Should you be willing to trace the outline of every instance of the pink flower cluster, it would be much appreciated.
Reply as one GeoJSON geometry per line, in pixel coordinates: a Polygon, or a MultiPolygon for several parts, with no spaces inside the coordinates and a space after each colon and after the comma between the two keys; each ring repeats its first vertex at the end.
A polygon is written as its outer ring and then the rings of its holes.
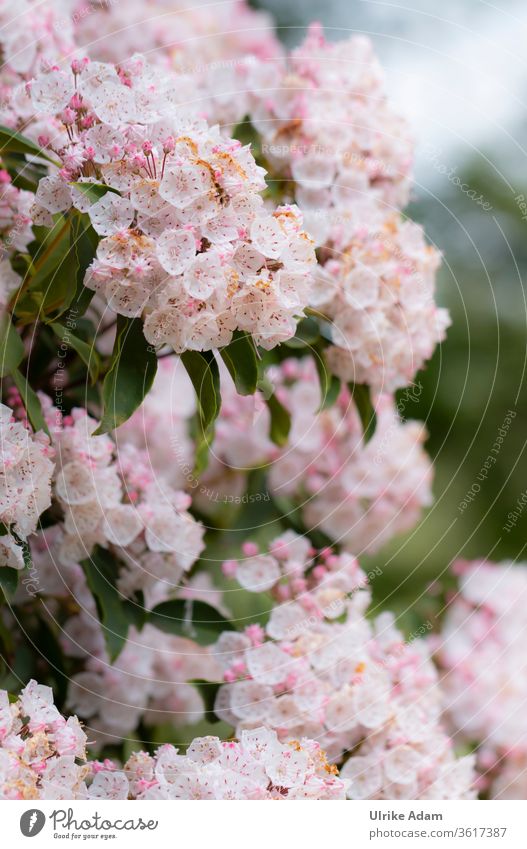
{"type": "Polygon", "coordinates": [[[316,738],[336,762],[347,757],[341,775],[352,780],[347,794],[352,798],[471,798],[473,758],[455,759],[451,741],[440,726],[441,700],[437,675],[423,639],[405,642],[391,614],[384,613],[370,621],[364,617],[370,599],[365,575],[352,555],[313,551],[307,539],[289,532],[269,545],[269,551],[259,554],[256,546],[245,547],[246,559],[224,563],[224,570],[250,592],[269,591],[278,603],[272,606],[266,627],[250,625],[244,633],[224,632],[215,645],[215,655],[224,668],[225,683],[218,693],[214,711],[236,729],[236,734],[263,724],[276,731],[283,742],[303,735],[316,738]]]}
{"type": "Polygon", "coordinates": [[[318,271],[318,278],[311,303],[331,320],[331,332],[334,345],[328,350],[327,361],[331,370],[343,380],[368,384],[380,391],[392,392],[411,383],[415,374],[432,355],[437,343],[443,340],[450,321],[448,312],[435,304],[435,273],[439,264],[439,256],[436,250],[426,244],[421,227],[397,214],[368,203],[358,203],[346,222],[335,226],[324,249],[325,261],[318,271]]]}
{"type": "Polygon", "coordinates": [[[216,737],[201,737],[192,741],[184,757],[173,746],[165,745],[158,749],[154,757],[140,753],[131,756],[124,768],[124,773],[130,782],[131,798],[144,799],[261,800],[344,800],[347,782],[340,779],[336,768],[329,765],[319,743],[305,738],[282,745],[275,733],[267,728],[259,727],[242,733],[239,741],[222,742],[216,737]]]}
{"type": "Polygon", "coordinates": [[[66,720],[53,704],[53,695],[50,687],[40,685],[32,680],[24,688],[16,702],[11,703],[6,690],[0,690],[0,799],[74,799],[87,797],[86,779],[90,770],[85,764],[87,738],[77,718],[72,716],[66,720]]]}
{"type": "Polygon", "coordinates": [[[0,174],[0,243],[3,255],[11,255],[17,251],[26,252],[28,244],[33,240],[31,210],[34,199],[33,192],[22,190],[13,185],[11,178],[7,171],[1,169],[0,174]]]}
{"type": "Polygon", "coordinates": [[[74,61],[72,73],[55,70],[37,76],[30,85],[34,111],[57,116],[61,122],[56,134],[48,140],[48,148],[61,160],[62,170],[41,180],[37,189],[35,220],[52,226],[52,215],[75,207],[88,214],[94,229],[101,237],[96,258],[86,273],[85,284],[100,294],[114,312],[130,317],[145,315],[145,337],[154,346],[169,344],[177,351],[210,349],[228,344],[235,329],[251,332],[257,342],[268,349],[294,335],[298,316],[308,302],[315,256],[312,243],[302,229],[302,218],[296,206],[282,206],[268,213],[259,194],[265,186],[262,169],[257,166],[249,148],[221,136],[218,128],[209,128],[203,121],[186,119],[174,101],[174,80],[136,56],[122,66],[74,61]],[[97,201],[86,194],[93,181],[109,189],[97,201]],[[78,181],[86,183],[86,189],[69,185],[78,181]]]}
{"type": "Polygon", "coordinates": [[[266,61],[248,59],[244,65],[227,69],[219,81],[223,88],[219,90],[217,76],[211,73],[212,115],[216,106],[221,117],[231,121],[240,120],[248,115],[262,137],[264,154],[279,184],[293,179],[298,203],[304,210],[326,211],[326,222],[319,221],[322,228],[327,227],[338,210],[347,211],[352,204],[366,194],[370,194],[385,204],[401,206],[408,201],[413,153],[413,142],[405,122],[392,108],[386,97],[383,74],[369,39],[359,36],[333,43],[326,42],[320,25],[313,23],[304,42],[286,58],[266,61]]]}
{"type": "Polygon", "coordinates": [[[482,559],[478,561],[458,561],[453,568],[459,575],[459,591],[448,607],[440,636],[434,639],[439,664],[444,674],[443,686],[448,720],[457,738],[470,744],[478,744],[477,761],[480,789],[494,798],[511,799],[524,799],[527,792],[527,721],[525,711],[527,692],[527,660],[525,654],[527,585],[527,565],[509,562],[494,564],[482,559]]]}
{"type": "Polygon", "coordinates": [[[6,690],[0,691],[0,798],[17,800],[102,799],[344,799],[347,782],[339,779],[337,769],[329,765],[318,743],[305,739],[286,745],[280,743],[275,733],[263,728],[244,732],[240,742],[221,742],[217,737],[203,737],[194,739],[183,756],[171,745],[161,746],[153,756],[143,752],[133,753],[123,767],[107,759],[102,762],[86,760],[86,736],[76,716],[64,718],[54,705],[51,689],[32,681],[23,689],[18,701],[10,703],[6,690]]]}
{"type": "MultiPolygon", "coordinates": [[[[35,434],[23,422],[15,420],[11,408],[2,404],[0,408],[0,428],[1,432],[0,453],[0,521],[7,530],[12,529],[23,541],[36,530],[39,517],[51,505],[51,482],[54,466],[48,437],[42,432],[35,434]]],[[[0,539],[0,563],[21,570],[24,564],[22,549],[11,534],[5,533],[0,539]]]]}

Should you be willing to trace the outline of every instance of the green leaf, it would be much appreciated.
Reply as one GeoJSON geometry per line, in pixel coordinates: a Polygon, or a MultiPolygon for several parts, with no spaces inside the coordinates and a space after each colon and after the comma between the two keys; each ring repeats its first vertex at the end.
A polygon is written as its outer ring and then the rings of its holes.
{"type": "Polygon", "coordinates": [[[242,331],[235,331],[231,343],[220,350],[220,354],[226,365],[235,384],[238,395],[251,395],[255,393],[259,374],[257,351],[251,335],[242,331]]]}
{"type": "Polygon", "coordinates": [[[365,443],[369,442],[376,430],[377,419],[376,412],[371,399],[371,391],[369,386],[362,384],[349,383],[348,386],[362,423],[364,439],[365,443]]]}
{"type": "Polygon", "coordinates": [[[193,679],[188,682],[197,688],[204,702],[205,714],[204,719],[209,722],[215,723],[220,721],[214,711],[214,707],[218,691],[221,685],[221,682],[213,682],[202,679],[193,679]]]}
{"type": "Polygon", "coordinates": [[[329,372],[323,355],[323,351],[320,347],[313,348],[313,354],[320,384],[321,398],[321,403],[318,412],[330,408],[336,401],[340,392],[341,384],[340,380],[329,372]]]}
{"type": "Polygon", "coordinates": [[[130,624],[134,626],[140,632],[147,620],[148,612],[145,605],[144,595],[142,591],[136,591],[131,598],[127,599],[123,602],[127,618],[130,624]]]}
{"type": "Polygon", "coordinates": [[[192,382],[197,398],[198,405],[199,431],[196,443],[195,475],[200,474],[207,465],[209,447],[214,437],[214,424],[220,410],[221,402],[219,369],[214,353],[210,351],[203,352],[191,351],[185,351],[180,358],[192,382]]]}
{"type": "Polygon", "coordinates": [[[55,319],[62,317],[67,311],[71,317],[79,318],[85,313],[95,293],[84,286],[84,279],[87,269],[95,257],[99,238],[93,228],[88,215],[77,213],[71,215],[70,240],[71,275],[75,284],[68,289],[69,294],[64,299],[60,311],[55,315],[55,319]]]}
{"type": "Polygon", "coordinates": [[[73,297],[75,290],[75,279],[71,269],[70,236],[71,219],[67,216],[59,216],[52,229],[46,230],[40,239],[42,227],[38,229],[36,239],[30,247],[32,254],[32,262],[24,281],[23,290],[15,302],[15,311],[18,318],[31,322],[41,314],[45,316],[61,307],[65,301],[73,297]]]}
{"type": "Polygon", "coordinates": [[[118,190],[108,185],[104,184],[88,182],[73,182],[69,185],[81,192],[87,199],[93,203],[95,203],[103,197],[109,192],[120,194],[118,190]]]}
{"type": "Polygon", "coordinates": [[[3,125],[0,125],[0,156],[9,153],[19,153],[38,156],[52,162],[60,167],[60,163],[53,159],[32,141],[23,135],[3,125]]]}
{"type": "Polygon", "coordinates": [[[285,445],[287,441],[291,427],[291,417],[289,412],[281,403],[274,393],[265,400],[270,413],[271,418],[270,427],[270,438],[275,444],[281,447],[285,445]]]}
{"type": "Polygon", "coordinates": [[[215,608],[202,601],[184,600],[169,600],[158,605],[148,614],[147,621],[163,632],[192,639],[202,645],[208,645],[214,642],[224,630],[235,630],[234,625],[215,608]]]}
{"type": "Polygon", "coordinates": [[[116,559],[106,550],[96,547],[90,558],[81,562],[91,592],[95,600],[108,654],[112,662],[116,661],[126,642],[130,620],[124,601],[116,587],[119,568],[116,559]]]}
{"type": "Polygon", "coordinates": [[[103,403],[103,412],[100,424],[94,435],[104,434],[115,429],[128,420],[142,402],[152,385],[157,369],[157,356],[155,350],[148,345],[143,334],[143,326],[140,318],[133,319],[117,316],[117,331],[109,370],[104,380],[102,389],[103,403]]]}
{"type": "Polygon", "coordinates": [[[23,342],[20,336],[12,323],[10,315],[6,312],[0,317],[0,378],[13,372],[19,365],[24,358],[25,352],[23,342]]]}
{"type": "Polygon", "coordinates": [[[37,394],[30,385],[26,377],[23,376],[19,370],[15,370],[12,375],[13,379],[22,399],[23,404],[30,422],[35,432],[41,430],[49,435],[49,431],[42,411],[41,403],[37,394]]]}
{"type": "Polygon", "coordinates": [[[50,326],[61,341],[76,351],[88,368],[93,385],[96,381],[99,373],[100,363],[99,356],[94,346],[88,344],[77,337],[67,328],[57,322],[53,322],[50,326]]]}

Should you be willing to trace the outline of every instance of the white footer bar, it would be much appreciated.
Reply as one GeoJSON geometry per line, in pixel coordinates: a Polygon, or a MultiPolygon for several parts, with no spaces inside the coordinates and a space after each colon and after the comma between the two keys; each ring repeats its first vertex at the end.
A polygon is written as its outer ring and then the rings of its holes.
{"type": "Polygon", "coordinates": [[[527,802],[343,802],[339,803],[293,802],[278,804],[271,802],[131,802],[127,801],[83,802],[6,802],[1,803],[2,845],[8,847],[35,847],[86,845],[134,847],[217,849],[340,849],[412,848],[435,847],[493,849],[527,849],[527,802]]]}

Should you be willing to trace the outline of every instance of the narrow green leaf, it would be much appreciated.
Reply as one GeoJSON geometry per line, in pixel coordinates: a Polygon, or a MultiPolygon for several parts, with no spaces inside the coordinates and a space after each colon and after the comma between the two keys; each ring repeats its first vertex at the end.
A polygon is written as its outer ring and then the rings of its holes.
{"type": "Polygon", "coordinates": [[[96,381],[99,373],[100,363],[99,356],[94,346],[88,344],[77,337],[67,328],[57,322],[52,322],[50,326],[61,341],[76,351],[88,368],[93,385],[96,381]]]}
{"type": "Polygon", "coordinates": [[[215,608],[202,601],[184,600],[170,600],[157,605],[148,615],[147,621],[163,632],[193,639],[201,645],[208,645],[214,642],[223,630],[235,630],[234,625],[215,608]]]}
{"type": "Polygon", "coordinates": [[[220,354],[226,365],[235,384],[238,395],[251,395],[255,393],[257,385],[259,373],[257,351],[251,335],[242,331],[236,331],[230,344],[220,350],[220,354]]]}
{"type": "Polygon", "coordinates": [[[191,380],[197,397],[198,409],[198,426],[199,430],[196,443],[195,475],[201,474],[207,464],[209,447],[214,437],[214,424],[221,406],[220,379],[218,365],[213,352],[184,351],[180,358],[191,380]]]}
{"type": "Polygon", "coordinates": [[[37,394],[30,385],[26,377],[23,376],[19,370],[15,370],[11,375],[19,392],[29,420],[35,432],[42,430],[49,435],[49,431],[43,414],[41,404],[37,394]]]}
{"type": "Polygon", "coordinates": [[[71,299],[75,291],[75,279],[72,273],[72,257],[70,253],[70,216],[59,216],[53,227],[42,234],[42,228],[38,228],[35,241],[31,245],[32,263],[26,275],[21,295],[17,297],[14,303],[14,310],[19,319],[30,322],[39,317],[45,316],[61,307],[66,299],[71,299]]]}
{"type": "Polygon", "coordinates": [[[45,159],[48,161],[60,166],[60,163],[53,159],[32,141],[23,135],[3,125],[0,125],[0,155],[8,153],[20,153],[37,156],[45,159]]]}
{"type": "Polygon", "coordinates": [[[87,199],[93,203],[95,203],[103,197],[109,192],[120,194],[118,190],[108,185],[104,184],[89,182],[73,182],[69,185],[81,192],[87,199]]]}
{"type": "Polygon", "coordinates": [[[45,237],[38,245],[33,256],[34,273],[30,280],[30,286],[32,290],[38,289],[68,257],[70,245],[70,220],[66,217],[60,217],[51,229],[47,231],[45,237]]]}
{"type": "Polygon", "coordinates": [[[13,372],[19,365],[23,359],[25,354],[23,342],[17,331],[12,323],[10,315],[6,312],[0,317],[0,378],[13,372]]]}
{"type": "Polygon", "coordinates": [[[349,383],[348,386],[362,423],[364,439],[365,443],[369,442],[376,430],[377,419],[376,412],[371,399],[371,391],[369,386],[362,384],[349,383]]]}
{"type": "Polygon", "coordinates": [[[130,621],[125,605],[125,601],[119,593],[116,587],[116,582],[118,574],[118,563],[110,553],[97,546],[90,558],[81,562],[89,587],[95,600],[108,654],[112,662],[116,661],[126,642],[130,621]]]}
{"type": "Polygon", "coordinates": [[[291,417],[289,412],[281,403],[274,393],[265,400],[271,416],[270,429],[270,438],[275,444],[281,447],[285,445],[287,441],[291,427],[291,417]]]}
{"type": "Polygon", "coordinates": [[[148,345],[144,336],[141,318],[132,319],[118,316],[117,329],[110,368],[104,380],[102,389],[103,403],[103,412],[100,424],[94,435],[104,434],[115,429],[125,422],[140,405],[151,387],[157,370],[157,356],[155,350],[148,345]]]}

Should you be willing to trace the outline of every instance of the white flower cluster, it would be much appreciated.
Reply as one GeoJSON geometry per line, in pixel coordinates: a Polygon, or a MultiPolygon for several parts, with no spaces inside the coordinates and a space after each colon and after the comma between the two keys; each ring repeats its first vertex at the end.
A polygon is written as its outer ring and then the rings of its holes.
{"type": "Polygon", "coordinates": [[[253,54],[263,58],[272,57],[281,50],[274,33],[272,19],[268,13],[254,10],[243,0],[225,0],[220,4],[212,4],[198,0],[189,5],[185,0],[128,0],[126,6],[105,0],[92,0],[89,14],[80,15],[75,28],[76,39],[96,60],[117,62],[140,51],[148,55],[150,60],[163,66],[176,68],[180,73],[195,76],[204,70],[221,71],[223,67],[237,66],[237,57],[253,54]]]}
{"type": "Polygon", "coordinates": [[[305,226],[320,249],[318,283],[312,290],[310,304],[329,318],[334,344],[327,359],[332,370],[344,379],[368,384],[383,392],[408,385],[443,338],[449,321],[447,312],[435,304],[435,274],[440,261],[438,253],[425,243],[421,228],[403,218],[399,211],[408,202],[413,144],[403,120],[394,113],[386,98],[382,73],[369,40],[361,36],[337,43],[327,43],[319,27],[314,25],[305,42],[284,61],[264,62],[255,59],[225,72],[227,79],[211,74],[209,119],[225,120],[227,126],[248,116],[260,137],[260,146],[273,194],[294,201],[303,212],[305,226]]]}
{"type": "Polygon", "coordinates": [[[178,353],[187,349],[206,350],[228,344],[235,329],[251,332],[257,342],[268,349],[294,335],[298,316],[308,302],[315,256],[312,242],[302,229],[302,218],[296,206],[283,206],[270,213],[264,207],[260,192],[265,186],[263,169],[257,167],[249,147],[222,137],[217,127],[210,128],[202,121],[179,118],[173,90],[175,81],[137,56],[120,68],[104,63],[75,63],[73,72],[51,71],[37,77],[30,86],[34,111],[58,115],[62,123],[58,146],[52,138],[48,145],[62,161],[62,170],[41,180],[37,191],[38,219],[52,223],[51,215],[75,207],[89,214],[94,229],[101,237],[96,258],[86,273],[85,284],[100,294],[115,312],[130,317],[145,315],[144,334],[152,345],[170,344],[178,353]],[[109,190],[93,203],[86,195],[90,182],[103,183],[109,190]],[[70,182],[87,181],[86,191],[70,187],[70,182]]]}
{"type": "MultiPolygon", "coordinates": [[[[70,0],[5,0],[0,6],[0,48],[2,55],[2,63],[0,67],[0,123],[27,136],[37,143],[41,137],[43,141],[60,134],[60,123],[54,117],[41,112],[36,116],[29,92],[28,80],[42,72],[57,68],[64,63],[66,57],[73,56],[75,48],[70,0]]],[[[21,168],[21,178],[31,177],[31,166],[21,168]]],[[[28,212],[26,204],[27,195],[23,195],[24,217],[28,212]]],[[[30,214],[35,217],[36,210],[31,210],[30,214]]]]}
{"type": "Polygon", "coordinates": [[[527,720],[525,710],[527,695],[527,659],[525,655],[527,584],[527,565],[509,562],[495,564],[483,561],[456,562],[454,569],[460,576],[459,592],[448,607],[441,634],[434,641],[440,666],[444,673],[443,685],[448,719],[456,737],[472,745],[477,744],[477,764],[480,775],[479,788],[492,798],[524,799],[527,791],[527,720]]]}
{"type": "Polygon", "coordinates": [[[129,444],[117,450],[114,440],[108,435],[92,435],[98,424],[81,409],[74,409],[70,415],[57,423],[57,416],[48,399],[42,397],[51,426],[57,466],[54,492],[64,512],[63,533],[58,552],[58,560],[66,566],[78,563],[89,556],[97,544],[112,549],[123,564],[118,587],[127,596],[139,590],[145,591],[147,605],[166,598],[178,584],[182,574],[190,569],[203,549],[203,528],[188,512],[190,497],[153,476],[144,452],[129,444]]]}
{"type": "Polygon", "coordinates": [[[86,600],[83,613],[70,618],[64,625],[64,649],[69,656],[85,659],[84,668],[72,677],[68,691],[68,708],[74,711],[88,724],[91,741],[114,744],[133,734],[141,721],[148,726],[170,724],[177,727],[195,724],[204,718],[204,703],[199,690],[188,682],[195,679],[215,681],[218,673],[217,665],[207,651],[191,640],[166,634],[148,624],[139,632],[134,628],[130,629],[125,647],[115,662],[110,664],[106,651],[102,632],[95,620],[95,607],[86,600]]]}
{"type": "Polygon", "coordinates": [[[132,755],[123,770],[130,783],[131,798],[146,799],[258,800],[344,800],[347,783],[339,778],[337,769],[329,764],[318,742],[306,738],[283,745],[275,733],[264,727],[242,732],[239,742],[222,742],[216,737],[201,737],[192,741],[185,756],[178,754],[178,750],[169,745],[162,746],[153,757],[143,753],[132,755]]]}
{"type": "Polygon", "coordinates": [[[0,690],[0,798],[5,800],[118,799],[276,799],[344,799],[347,782],[339,779],[337,769],[329,765],[318,743],[305,739],[286,745],[281,744],[274,733],[264,728],[244,732],[240,741],[221,742],[217,737],[203,737],[194,739],[183,756],[171,745],[161,746],[152,756],[144,752],[133,753],[122,768],[107,758],[103,762],[86,760],[86,736],[75,715],[65,719],[54,705],[51,689],[32,681],[23,689],[18,701],[10,703],[6,690],[0,690]]]}
{"type": "MultiPolygon", "coordinates": [[[[51,481],[54,469],[53,456],[48,437],[42,432],[34,434],[20,421],[14,419],[10,408],[2,404],[0,408],[0,521],[7,531],[11,528],[23,541],[36,530],[39,517],[51,505],[51,481]]],[[[10,533],[4,533],[0,538],[0,565],[22,570],[24,564],[22,548],[10,533]]]]}
{"type": "Polygon", "coordinates": [[[52,688],[29,681],[16,702],[10,703],[8,692],[0,689],[0,798],[4,800],[11,799],[74,799],[87,797],[86,779],[90,770],[83,763],[86,756],[86,737],[76,717],[64,718],[53,704],[52,688]]]}
{"type": "Polygon", "coordinates": [[[331,320],[331,333],[334,344],[328,351],[327,360],[332,371],[343,380],[368,384],[380,391],[392,392],[411,383],[416,373],[432,355],[437,343],[443,340],[450,321],[447,310],[437,307],[435,300],[435,273],[439,264],[439,256],[436,250],[426,244],[421,227],[393,212],[386,213],[378,207],[364,203],[358,205],[346,222],[333,228],[331,239],[324,249],[325,261],[318,271],[318,277],[311,303],[331,320]]]}
{"type": "Polygon", "coordinates": [[[4,0],[0,9],[0,44],[2,51],[2,66],[0,72],[0,87],[16,84],[17,80],[27,80],[30,76],[44,68],[51,68],[61,59],[72,52],[74,40],[72,18],[70,14],[70,0],[4,0]]]}
{"type": "Polygon", "coordinates": [[[405,642],[391,614],[383,613],[370,623],[364,615],[371,596],[365,587],[366,577],[351,554],[334,555],[328,550],[317,556],[306,539],[289,533],[271,543],[269,553],[253,553],[240,562],[228,561],[224,567],[247,591],[260,592],[268,590],[282,602],[273,607],[265,629],[252,625],[243,633],[225,632],[215,645],[215,655],[224,668],[226,684],[219,690],[214,711],[235,728],[237,734],[262,724],[276,731],[283,741],[305,735],[318,739],[333,761],[349,755],[342,770],[343,777],[352,779],[348,793],[351,798],[395,799],[400,798],[455,799],[472,797],[473,757],[455,759],[452,744],[440,726],[441,701],[437,675],[423,639],[405,642]]]}
{"type": "Polygon", "coordinates": [[[325,221],[320,220],[320,228],[330,228],[332,217],[340,210],[346,210],[366,193],[391,206],[402,206],[408,201],[413,153],[413,141],[406,123],[391,107],[386,97],[383,73],[369,38],[358,36],[333,43],[326,42],[320,25],[313,23],[304,42],[285,59],[272,61],[253,59],[225,70],[220,77],[211,71],[208,82],[212,101],[211,113],[230,123],[248,116],[262,138],[262,151],[277,182],[277,189],[288,181],[294,180],[297,200],[302,209],[326,212],[325,221]]]}

